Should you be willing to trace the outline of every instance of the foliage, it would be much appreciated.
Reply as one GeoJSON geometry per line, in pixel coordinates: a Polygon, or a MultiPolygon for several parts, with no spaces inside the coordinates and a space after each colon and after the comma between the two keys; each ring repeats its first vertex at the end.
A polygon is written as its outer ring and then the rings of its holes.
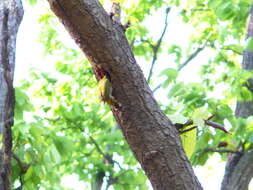
{"type": "MultiPolygon", "coordinates": [[[[40,16],[41,32],[38,40],[43,44],[45,57],[54,57],[55,70],[51,73],[45,73],[32,69],[28,81],[24,81],[16,90],[15,126],[13,128],[14,144],[13,153],[22,161],[21,165],[17,159],[13,159],[13,183],[16,188],[19,181],[22,183],[25,189],[64,189],[60,186],[61,177],[72,174],[77,174],[80,180],[85,182],[86,188],[91,188],[95,178],[102,174],[106,182],[104,186],[112,181],[113,189],[147,189],[145,176],[138,166],[123,137],[119,128],[115,123],[107,105],[103,105],[97,96],[95,97],[97,85],[91,69],[87,61],[77,49],[68,47],[62,39],[58,22],[54,16],[48,12],[40,16]]],[[[165,55],[175,58],[176,67],[169,66],[155,76],[155,79],[161,79],[162,93],[166,94],[166,101],[160,100],[162,109],[172,121],[179,120],[183,123],[189,119],[194,120],[194,124],[198,125],[198,129],[193,131],[193,137],[197,136],[196,148],[191,160],[194,165],[204,165],[208,158],[214,153],[206,152],[206,148],[217,148],[220,142],[228,142],[228,148],[234,150],[239,143],[243,143],[246,149],[252,148],[253,139],[253,118],[234,118],[235,100],[246,101],[252,100],[252,94],[247,87],[247,81],[252,75],[251,71],[244,71],[240,69],[241,56],[243,49],[252,50],[252,41],[250,37],[244,46],[243,44],[246,21],[250,7],[251,0],[231,0],[227,1],[217,0],[189,0],[183,1],[175,0],[167,1],[145,0],[131,1],[121,0],[123,12],[123,24],[130,20],[132,24],[126,33],[129,43],[133,45],[133,52],[139,58],[144,58],[148,63],[152,58],[156,38],[151,35],[145,23],[148,16],[170,7],[178,12],[180,19],[193,29],[194,33],[192,33],[186,48],[176,44],[168,44],[164,41],[161,48],[158,52],[158,56],[165,55]],[[205,56],[200,71],[201,81],[192,83],[186,80],[180,81],[182,60],[187,59],[199,47],[204,47],[205,56]],[[212,120],[223,125],[230,131],[231,135],[225,134],[221,131],[205,126],[203,120],[211,115],[215,115],[212,120]],[[217,96],[217,90],[221,96],[217,96]]],[[[28,0],[33,6],[37,0],[28,0]]],[[[225,160],[227,155],[222,155],[225,160]]]]}
{"type": "MultiPolygon", "coordinates": [[[[180,74],[175,74],[178,69],[172,68],[168,68],[161,73],[165,79],[162,87],[166,89],[169,101],[168,105],[163,105],[164,111],[169,114],[181,113],[185,118],[194,119],[195,110],[205,107],[207,108],[206,113],[214,116],[213,120],[223,125],[230,131],[232,135],[224,134],[222,131],[216,130],[199,123],[197,145],[195,152],[192,158],[193,165],[203,165],[206,161],[213,153],[204,151],[209,148],[217,149],[220,142],[228,142],[226,149],[235,150],[239,143],[245,143],[245,149],[251,147],[250,138],[251,137],[250,124],[253,118],[234,118],[234,112],[236,100],[243,101],[248,101],[252,100],[252,94],[247,87],[248,80],[252,75],[251,71],[241,70],[240,65],[243,48],[243,41],[245,34],[246,19],[247,19],[250,7],[250,1],[224,1],[208,0],[194,1],[188,0],[187,3],[180,5],[180,1],[174,1],[181,11],[182,18],[186,23],[190,23],[195,30],[190,39],[189,48],[185,55],[180,46],[174,44],[169,47],[169,53],[177,56],[175,60],[178,64],[179,72],[182,58],[186,57],[193,48],[204,46],[207,52],[205,63],[201,64],[201,69],[200,73],[201,79],[200,83],[189,83],[178,80],[180,74]],[[218,91],[222,96],[218,97],[214,94],[218,91]]],[[[249,37],[243,49],[251,50],[251,40],[249,37]]],[[[206,117],[199,115],[197,118],[200,122],[206,117]]],[[[226,155],[222,155],[225,160],[226,155]]]]}
{"type": "Polygon", "coordinates": [[[86,182],[87,189],[91,187],[98,174],[102,172],[107,183],[114,180],[114,189],[133,189],[137,187],[140,189],[146,189],[146,177],[133,156],[110,112],[108,106],[103,104],[97,94],[97,84],[89,64],[80,51],[75,48],[70,48],[65,45],[58,31],[60,27],[57,20],[48,10],[38,19],[42,29],[38,40],[44,45],[44,54],[47,58],[51,56],[55,58],[55,70],[50,73],[41,72],[34,69],[30,72],[29,81],[23,81],[20,86],[16,88],[16,99],[17,103],[16,110],[15,126],[13,127],[14,145],[14,154],[21,160],[23,165],[28,165],[27,171],[21,172],[23,166],[16,160],[13,160],[13,180],[15,188],[22,182],[24,189],[64,189],[61,185],[61,178],[66,175],[77,174],[80,180],[86,182]]]}

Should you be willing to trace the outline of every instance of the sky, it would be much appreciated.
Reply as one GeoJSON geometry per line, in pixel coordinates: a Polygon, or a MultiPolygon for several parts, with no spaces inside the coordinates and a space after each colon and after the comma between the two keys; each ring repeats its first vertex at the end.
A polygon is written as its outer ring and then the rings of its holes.
{"type": "MultiPolygon", "coordinates": [[[[42,55],[43,47],[38,41],[38,35],[40,30],[40,26],[37,21],[39,15],[43,13],[48,6],[46,1],[38,1],[39,5],[32,8],[26,4],[26,1],[23,1],[25,12],[24,17],[19,30],[17,42],[15,79],[15,83],[17,86],[20,80],[29,80],[28,75],[29,69],[33,67],[43,71],[53,72],[54,68],[53,65],[53,61],[42,55]]],[[[212,190],[219,189],[224,172],[225,163],[221,161],[219,154],[214,154],[204,167],[198,167],[194,168],[196,174],[205,190],[212,190]]],[[[191,28],[183,24],[180,20],[175,17],[178,12],[172,12],[169,16],[169,21],[168,30],[164,38],[163,43],[176,43],[182,46],[185,46],[191,32],[191,28]],[[182,34],[177,34],[179,30],[182,34]]],[[[186,80],[190,82],[198,81],[198,74],[200,63],[206,62],[206,52],[203,52],[180,72],[179,80],[186,80]]],[[[163,29],[164,23],[165,12],[162,14],[156,14],[149,16],[145,23],[150,30],[150,33],[158,39],[163,29]]],[[[84,183],[79,181],[77,175],[72,175],[70,176],[63,176],[62,184],[68,187],[71,181],[71,187],[75,190],[81,190],[84,183]]],[[[167,55],[163,55],[158,58],[154,73],[158,73],[169,66],[173,65],[173,60],[167,55]]],[[[75,46],[74,42],[70,38],[62,27],[62,31],[58,31],[63,34],[62,39],[67,41],[70,46],[75,46]]],[[[138,62],[146,76],[149,70],[149,68],[146,61],[138,59],[138,62]]],[[[166,96],[159,90],[155,95],[157,99],[162,99],[166,96]]],[[[161,84],[162,79],[157,80],[157,84],[161,84]]],[[[250,188],[253,190],[253,183],[250,188]]]]}

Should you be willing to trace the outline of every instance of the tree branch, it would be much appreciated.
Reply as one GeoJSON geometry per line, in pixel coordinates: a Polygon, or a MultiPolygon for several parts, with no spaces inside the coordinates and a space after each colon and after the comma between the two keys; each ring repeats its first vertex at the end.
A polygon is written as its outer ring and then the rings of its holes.
{"type": "Polygon", "coordinates": [[[224,153],[228,153],[239,154],[243,154],[243,153],[239,151],[235,151],[226,149],[222,149],[222,150],[210,148],[207,148],[203,150],[206,152],[211,152],[224,153]]]}
{"type": "Polygon", "coordinates": [[[24,181],[23,176],[27,171],[30,165],[22,162],[19,157],[15,154],[13,152],[13,157],[17,162],[20,169],[19,179],[20,183],[20,186],[16,189],[21,189],[21,190],[23,189],[24,181]]]}
{"type": "Polygon", "coordinates": [[[136,158],[144,170],[154,188],[160,190],[168,188],[177,190],[196,189],[202,189],[201,185],[196,177],[190,164],[187,159],[182,147],[179,136],[177,131],[171,122],[161,110],[159,106],[155,100],[141,69],[137,63],[131,50],[122,27],[113,21],[103,8],[98,0],[48,0],[50,6],[54,13],[58,16],[65,27],[87,57],[91,64],[96,77],[100,71],[107,72],[111,78],[111,83],[113,91],[112,94],[121,106],[119,110],[114,106],[110,106],[116,120],[118,122],[127,141],[136,158]]]}
{"type": "Polygon", "coordinates": [[[197,126],[195,126],[191,127],[191,128],[180,131],[180,134],[182,134],[190,131],[197,128],[197,126]]]}
{"type": "Polygon", "coordinates": [[[165,23],[164,28],[162,32],[160,37],[155,46],[151,45],[153,52],[153,56],[150,70],[148,75],[148,79],[147,80],[149,84],[151,79],[151,78],[153,74],[153,70],[155,65],[156,59],[157,61],[157,56],[159,48],[160,48],[161,44],[162,41],[164,36],[167,29],[168,23],[168,15],[171,9],[169,6],[166,10],[165,23]]]}
{"type": "MultiPolygon", "coordinates": [[[[229,189],[238,190],[247,190],[249,185],[250,181],[252,181],[253,173],[253,154],[252,150],[246,150],[243,155],[233,154],[227,158],[225,170],[225,174],[223,178],[221,186],[221,190],[231,190],[229,189]]],[[[241,102],[237,101],[235,113],[236,116],[246,118],[253,114],[253,101],[241,102]]],[[[251,51],[244,50],[243,53],[242,69],[248,70],[252,70],[253,66],[252,57],[253,59],[253,52],[251,51]]],[[[246,38],[253,37],[253,3],[252,3],[249,17],[247,29],[246,38]]],[[[240,143],[238,149],[244,149],[244,143],[240,143]]],[[[242,140],[246,142],[246,139],[242,140]]],[[[244,127],[246,126],[241,126],[244,127]]]]}
{"type": "Polygon", "coordinates": [[[113,159],[112,158],[110,155],[104,153],[94,138],[86,133],[86,134],[90,139],[95,146],[98,151],[102,156],[103,154],[104,159],[108,161],[107,162],[110,164],[113,164],[114,163],[118,165],[118,166],[121,170],[123,169],[119,163],[120,162],[118,162],[113,159]]]}
{"type": "MultiPolygon", "coordinates": [[[[191,54],[186,60],[186,61],[183,62],[178,68],[178,72],[180,71],[191,61],[202,51],[204,50],[207,44],[208,40],[206,40],[205,44],[201,47],[197,48],[196,51],[191,54]]],[[[163,84],[160,84],[151,91],[154,93],[163,86],[161,85],[163,84]]]]}
{"type": "Polygon", "coordinates": [[[207,120],[205,120],[205,124],[214,128],[221,130],[226,133],[230,134],[230,132],[228,132],[225,128],[225,127],[218,123],[207,120]]]}
{"type": "MultiPolygon", "coordinates": [[[[212,121],[206,120],[204,120],[204,123],[209,126],[213,127],[213,128],[221,130],[226,133],[230,134],[230,132],[225,129],[225,127],[218,123],[212,121]]],[[[174,124],[177,129],[179,130],[186,127],[191,125],[193,124],[193,120],[188,120],[187,122],[183,124],[179,123],[176,123],[174,124]]],[[[190,129],[192,130],[191,127],[190,129]]],[[[188,130],[187,128],[186,131],[188,130]]],[[[212,118],[211,116],[210,118],[212,118]]]]}
{"type": "Polygon", "coordinates": [[[242,54],[243,53],[232,48],[226,47],[222,47],[221,49],[225,50],[229,50],[235,53],[236,54],[240,55],[241,57],[242,54]]]}
{"type": "Polygon", "coordinates": [[[12,132],[11,127],[13,126],[14,120],[15,93],[13,85],[13,81],[15,62],[15,56],[16,38],[19,25],[22,19],[23,13],[23,9],[22,4],[20,0],[11,0],[7,1],[0,2],[0,116],[0,133],[2,136],[2,157],[0,165],[0,190],[11,190],[11,169],[12,147],[12,132]]]}
{"type": "Polygon", "coordinates": [[[180,71],[193,59],[202,51],[204,50],[207,44],[208,40],[207,39],[203,46],[196,49],[196,51],[191,54],[185,62],[184,62],[178,67],[178,71],[180,71]]]}

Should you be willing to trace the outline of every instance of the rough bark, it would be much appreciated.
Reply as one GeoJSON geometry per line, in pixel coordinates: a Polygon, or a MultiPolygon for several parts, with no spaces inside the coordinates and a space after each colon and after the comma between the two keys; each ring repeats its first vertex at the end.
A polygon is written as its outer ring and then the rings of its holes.
{"type": "Polygon", "coordinates": [[[15,100],[13,84],[13,79],[15,63],[15,57],[16,37],[19,25],[22,19],[23,11],[22,4],[20,0],[1,0],[0,3],[0,131],[2,135],[2,146],[1,154],[2,156],[0,164],[0,190],[11,190],[11,173],[12,143],[11,126],[12,128],[14,117],[14,106],[15,100]]]}
{"type": "MultiPolygon", "coordinates": [[[[242,155],[234,154],[229,155],[226,165],[225,172],[221,187],[221,190],[247,190],[250,182],[253,176],[253,153],[250,149],[242,153],[242,155]]],[[[236,116],[245,118],[249,116],[253,115],[253,101],[249,101],[245,102],[237,102],[236,111],[236,116]]],[[[253,51],[245,50],[243,54],[242,69],[249,70],[253,70],[253,51]]],[[[250,13],[250,19],[248,25],[247,31],[246,38],[253,37],[253,3],[250,13]]],[[[253,79],[249,79],[247,86],[253,94],[253,79]]],[[[237,148],[242,148],[241,146],[237,148]]]]}
{"type": "Polygon", "coordinates": [[[120,106],[116,109],[113,105],[111,108],[117,121],[119,122],[125,137],[135,155],[151,182],[154,189],[165,190],[203,189],[196,177],[190,164],[186,157],[181,145],[177,130],[175,128],[158,106],[138,64],[137,64],[121,26],[110,18],[101,5],[98,0],[47,0],[50,4],[51,9],[55,13],[89,60],[99,80],[97,70],[102,70],[108,73],[111,78],[114,96],[120,106]]]}
{"type": "Polygon", "coordinates": [[[231,155],[229,160],[228,160],[226,165],[225,174],[222,183],[222,190],[247,190],[251,179],[253,175],[253,163],[252,165],[253,159],[253,152],[246,152],[241,155],[239,154],[235,154],[231,155]]]}

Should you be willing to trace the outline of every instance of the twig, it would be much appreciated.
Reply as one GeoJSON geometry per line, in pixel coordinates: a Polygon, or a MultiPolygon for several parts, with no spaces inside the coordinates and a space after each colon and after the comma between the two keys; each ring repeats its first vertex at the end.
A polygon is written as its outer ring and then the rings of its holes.
{"type": "Polygon", "coordinates": [[[183,68],[194,58],[203,50],[204,50],[205,46],[206,48],[207,40],[203,46],[196,49],[196,51],[189,56],[188,59],[179,66],[178,71],[182,70],[182,68],[183,68]]]}
{"type": "Polygon", "coordinates": [[[197,126],[194,126],[192,127],[178,132],[181,134],[185,133],[197,128],[197,126]]]}
{"type": "Polygon", "coordinates": [[[207,120],[204,120],[205,124],[214,128],[219,129],[225,132],[226,133],[230,134],[230,132],[225,129],[225,127],[220,124],[218,124],[218,123],[207,120]]]}
{"type": "Polygon", "coordinates": [[[20,186],[17,188],[22,189],[24,184],[24,180],[22,176],[26,173],[29,167],[29,164],[27,164],[21,161],[19,157],[15,154],[13,152],[12,156],[14,160],[15,159],[17,162],[20,169],[20,174],[19,176],[20,186]]]}
{"type": "MultiPolygon", "coordinates": [[[[225,127],[218,123],[212,121],[206,120],[204,120],[204,123],[207,125],[217,129],[221,130],[226,133],[230,134],[230,132],[225,129],[225,127]]],[[[193,124],[193,120],[189,120],[184,124],[176,123],[174,124],[178,130],[185,127],[189,126],[193,124]]],[[[213,118],[211,117],[210,117],[208,118],[213,118]]]]}
{"type": "MultiPolygon", "coordinates": [[[[206,41],[202,47],[197,48],[197,50],[190,55],[185,62],[182,63],[178,68],[178,72],[180,71],[193,59],[203,50],[204,50],[207,44],[208,40],[206,40],[206,41]]],[[[158,89],[162,87],[162,84],[160,84],[156,87],[155,87],[153,91],[152,91],[153,93],[158,90],[158,89]]]]}
{"type": "Polygon", "coordinates": [[[160,84],[152,90],[153,94],[155,92],[162,87],[162,84],[160,84]]]}
{"type": "Polygon", "coordinates": [[[107,185],[105,190],[108,190],[110,186],[116,183],[118,178],[116,177],[117,178],[110,176],[109,175],[109,179],[107,181],[107,185]]]}
{"type": "Polygon", "coordinates": [[[207,148],[203,150],[206,152],[211,152],[226,153],[230,153],[239,154],[243,154],[243,153],[239,151],[235,151],[226,149],[220,150],[211,148],[207,148]]]}
{"type": "Polygon", "coordinates": [[[169,6],[166,10],[166,12],[165,23],[164,28],[160,37],[155,46],[151,45],[153,46],[151,46],[153,50],[153,57],[150,70],[149,73],[148,78],[147,80],[149,84],[150,81],[152,76],[155,63],[157,59],[157,57],[158,51],[161,45],[161,43],[165,34],[166,30],[167,30],[168,22],[168,15],[171,9],[169,6]]]}
{"type": "Polygon", "coordinates": [[[188,120],[187,122],[183,124],[179,123],[176,123],[174,124],[178,130],[191,125],[193,124],[193,121],[192,120],[188,120]]]}
{"type": "Polygon", "coordinates": [[[236,54],[241,55],[242,55],[242,52],[240,52],[234,49],[227,47],[223,47],[220,49],[225,50],[230,50],[236,54]]]}
{"type": "Polygon", "coordinates": [[[123,169],[119,163],[119,162],[116,161],[112,159],[113,158],[109,155],[104,153],[98,144],[95,139],[86,133],[86,134],[90,139],[95,146],[98,151],[102,156],[103,154],[104,159],[107,160],[108,163],[112,164],[114,163],[118,165],[118,166],[121,170],[123,169]]]}
{"type": "Polygon", "coordinates": [[[211,120],[215,115],[211,115],[211,116],[207,118],[207,120],[211,120]]]}
{"type": "MultiPolygon", "coordinates": [[[[119,163],[119,162],[116,161],[112,159],[113,158],[109,155],[104,153],[94,138],[87,133],[80,127],[78,127],[78,129],[85,133],[90,139],[91,141],[95,146],[97,150],[104,158],[109,164],[113,164],[114,163],[118,165],[118,166],[121,170],[123,169],[119,163]]],[[[64,130],[67,129],[72,129],[75,127],[66,127],[68,128],[63,128],[64,130]]]]}

